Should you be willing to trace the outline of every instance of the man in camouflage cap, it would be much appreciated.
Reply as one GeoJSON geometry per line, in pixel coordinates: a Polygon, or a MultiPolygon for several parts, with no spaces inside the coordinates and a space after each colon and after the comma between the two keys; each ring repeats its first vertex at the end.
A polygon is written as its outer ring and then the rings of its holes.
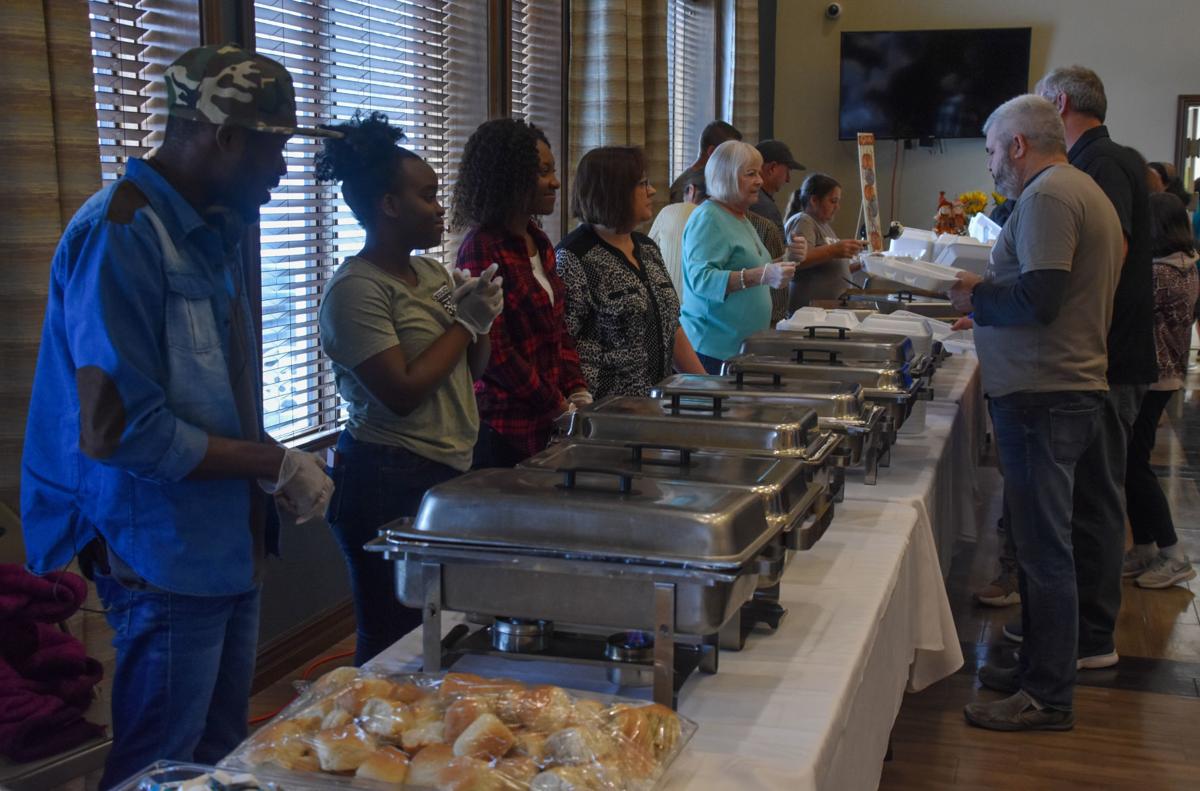
{"type": "Polygon", "coordinates": [[[333,489],[317,456],[278,446],[263,432],[260,361],[240,249],[245,223],[252,222],[286,170],[283,149],[289,135],[317,133],[297,128],[292,80],[280,64],[232,46],[193,48],[171,66],[165,76],[170,101],[164,143],[151,157],[129,161],[125,176],[90,198],[70,221],[53,259],[48,303],[22,458],[22,514],[29,568],[37,574],[66,567],[77,553],[105,605],[117,655],[112,691],[113,744],[100,787],[108,788],[158,758],[215,764],[244,738],[256,650],[262,561],[277,545],[278,527],[269,528],[270,492],[279,508],[299,523],[319,518],[333,489]]]}

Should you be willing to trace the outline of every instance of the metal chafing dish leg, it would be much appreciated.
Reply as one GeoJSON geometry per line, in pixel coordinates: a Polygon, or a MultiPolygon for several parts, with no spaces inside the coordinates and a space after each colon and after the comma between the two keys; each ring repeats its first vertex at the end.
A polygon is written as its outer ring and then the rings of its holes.
{"type": "Polygon", "coordinates": [[[442,566],[438,563],[421,563],[424,595],[423,618],[423,671],[427,673],[435,673],[441,670],[443,665],[443,648],[441,636],[442,574],[442,566]]]}
{"type": "Polygon", "coordinates": [[[654,585],[654,598],[656,629],[654,649],[654,677],[653,694],[655,702],[675,709],[677,702],[675,680],[675,583],[657,582],[654,585]]]}

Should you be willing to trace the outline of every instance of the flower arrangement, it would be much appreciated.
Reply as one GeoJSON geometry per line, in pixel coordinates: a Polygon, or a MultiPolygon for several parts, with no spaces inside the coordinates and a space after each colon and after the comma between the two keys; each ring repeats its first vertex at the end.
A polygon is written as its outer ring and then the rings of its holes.
{"type": "Polygon", "coordinates": [[[957,199],[968,219],[986,208],[988,201],[988,195],[981,191],[971,191],[960,194],[957,199]]]}
{"type": "Polygon", "coordinates": [[[998,206],[1002,204],[1007,201],[1007,197],[997,192],[993,191],[991,195],[995,206],[998,206]]]}

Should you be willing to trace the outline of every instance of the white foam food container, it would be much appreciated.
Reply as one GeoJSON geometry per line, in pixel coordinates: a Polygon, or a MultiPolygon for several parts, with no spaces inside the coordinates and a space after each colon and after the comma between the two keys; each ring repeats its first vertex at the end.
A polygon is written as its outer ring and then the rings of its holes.
{"type": "Polygon", "coordinates": [[[862,257],[864,268],[871,276],[882,278],[928,292],[945,293],[956,281],[956,274],[959,270],[924,261],[920,261],[907,258],[870,254],[862,257]]]}
{"type": "Polygon", "coordinates": [[[945,266],[965,270],[976,274],[983,275],[988,265],[993,244],[976,241],[969,237],[955,237],[955,239],[943,246],[935,259],[934,263],[945,266]]]}
{"type": "Polygon", "coordinates": [[[830,310],[809,306],[797,309],[790,317],[777,323],[776,330],[801,331],[810,327],[829,327],[853,330],[858,328],[859,320],[853,311],[840,309],[830,310]]]}
{"type": "Polygon", "coordinates": [[[914,228],[905,228],[899,237],[890,241],[889,252],[894,255],[929,261],[933,258],[934,243],[937,237],[933,232],[914,228]]]}

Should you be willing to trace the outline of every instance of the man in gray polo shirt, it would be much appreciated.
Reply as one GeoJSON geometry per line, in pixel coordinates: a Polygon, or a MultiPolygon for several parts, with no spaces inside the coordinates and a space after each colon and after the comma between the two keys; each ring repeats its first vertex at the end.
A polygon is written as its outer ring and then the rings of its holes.
{"type": "Polygon", "coordinates": [[[967,705],[964,713],[969,723],[994,730],[1069,729],[1074,725],[1073,705],[1078,627],[1078,607],[1071,539],[1072,494],[1076,462],[1095,434],[1098,411],[1106,389],[1107,337],[1123,254],[1123,237],[1114,206],[1091,178],[1067,163],[1064,126],[1054,105],[1039,96],[1024,95],[1002,104],[985,123],[989,167],[999,191],[1017,202],[995,246],[985,279],[965,272],[949,295],[959,311],[974,312],[976,341],[984,387],[988,395],[1019,566],[1024,640],[1017,668],[1002,669],[988,664],[978,674],[984,686],[1013,694],[1002,700],[967,705]]]}

